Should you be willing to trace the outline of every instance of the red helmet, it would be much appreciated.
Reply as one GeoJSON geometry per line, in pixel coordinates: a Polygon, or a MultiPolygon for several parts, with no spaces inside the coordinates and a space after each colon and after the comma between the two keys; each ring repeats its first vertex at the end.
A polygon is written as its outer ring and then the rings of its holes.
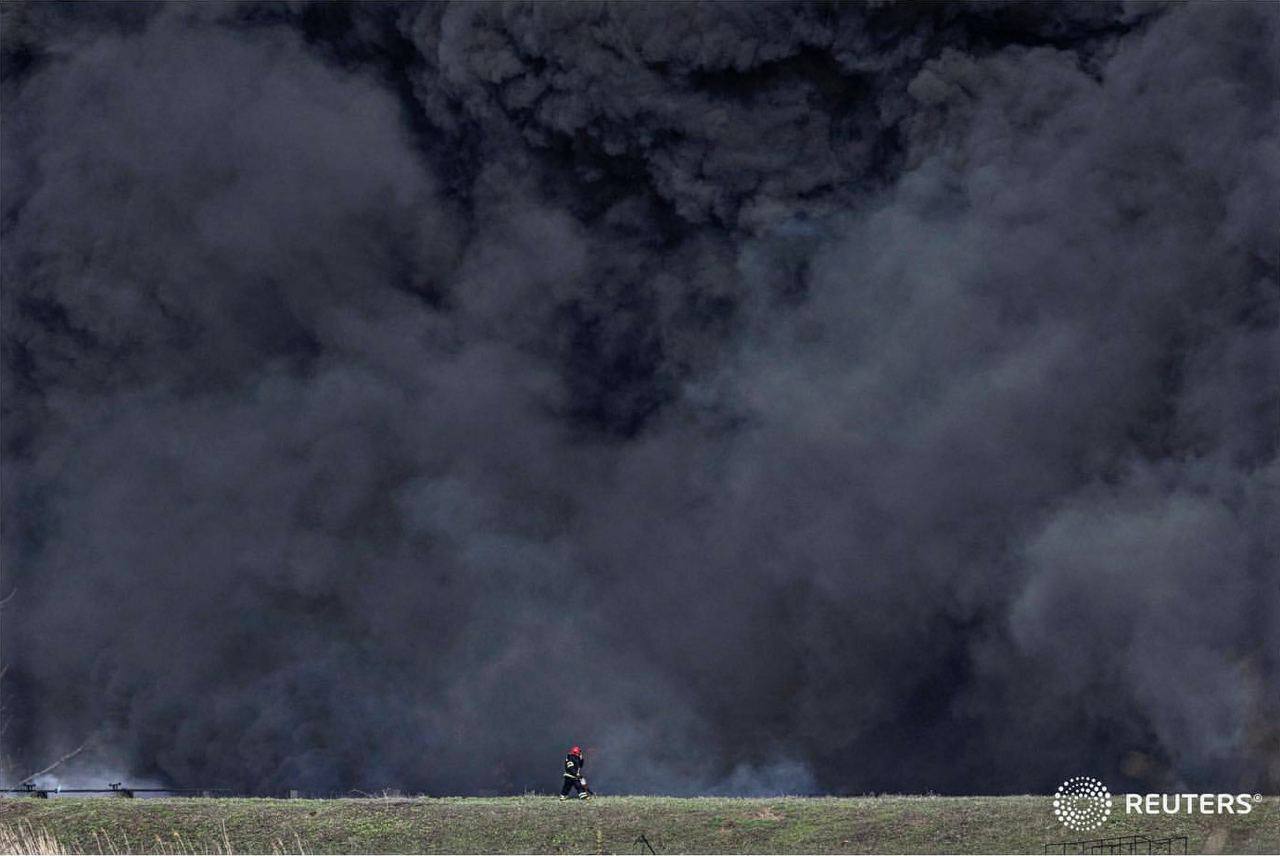
{"type": "Polygon", "coordinates": [[[569,751],[569,755],[581,756],[582,753],[580,747],[575,745],[569,751]]]}

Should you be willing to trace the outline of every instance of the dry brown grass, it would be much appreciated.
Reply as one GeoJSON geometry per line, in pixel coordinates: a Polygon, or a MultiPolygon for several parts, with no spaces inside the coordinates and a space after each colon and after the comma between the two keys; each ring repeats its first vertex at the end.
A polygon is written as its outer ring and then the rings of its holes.
{"type": "MultiPolygon", "coordinates": [[[[13,843],[22,832],[25,842],[0,845],[0,849],[27,853],[182,854],[205,853],[510,853],[587,854],[639,852],[641,834],[658,853],[1043,853],[1044,845],[1086,837],[1067,833],[1053,817],[1050,797],[885,797],[736,799],[732,798],[599,797],[590,801],[562,801],[549,797],[407,799],[387,798],[322,800],[201,799],[0,798],[0,828],[13,843]]],[[[1188,836],[1188,852],[1280,854],[1280,799],[1267,797],[1248,816],[1113,816],[1098,836],[1188,836]]]]}
{"type": "MultiPolygon", "coordinates": [[[[19,821],[14,824],[0,824],[0,854],[20,854],[24,856],[72,856],[83,853],[108,854],[112,856],[123,856],[134,853],[165,854],[172,856],[194,856],[198,854],[215,854],[225,856],[236,853],[224,824],[220,840],[194,841],[188,839],[175,829],[170,836],[155,835],[152,841],[130,841],[127,834],[116,841],[105,829],[93,831],[94,846],[87,850],[67,846],[45,827],[19,821]]],[[[281,839],[274,840],[271,854],[306,854],[300,839],[295,833],[293,845],[288,845],[281,839]]]]}
{"type": "Polygon", "coordinates": [[[68,852],[47,829],[20,821],[15,824],[0,824],[0,854],[38,854],[42,856],[46,854],[67,854],[68,852]]]}

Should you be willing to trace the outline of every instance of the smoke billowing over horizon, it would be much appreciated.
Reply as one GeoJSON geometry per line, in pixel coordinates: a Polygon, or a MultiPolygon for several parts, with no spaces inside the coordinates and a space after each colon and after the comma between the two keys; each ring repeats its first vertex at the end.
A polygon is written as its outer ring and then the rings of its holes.
{"type": "Polygon", "coordinates": [[[568,744],[591,747],[587,772],[604,793],[1046,792],[1068,775],[1096,775],[1116,787],[1275,792],[1280,785],[1280,568],[1277,558],[1280,139],[1280,7],[1266,4],[579,4],[514,5],[5,5],[3,9],[3,520],[1,756],[9,783],[92,741],[58,776],[117,774],[192,787],[481,793],[553,789],[568,744]]]}

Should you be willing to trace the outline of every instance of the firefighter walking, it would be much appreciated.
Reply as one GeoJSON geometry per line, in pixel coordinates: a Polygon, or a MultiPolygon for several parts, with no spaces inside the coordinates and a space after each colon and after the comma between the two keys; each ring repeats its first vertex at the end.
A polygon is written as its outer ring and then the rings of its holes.
{"type": "Polygon", "coordinates": [[[560,796],[560,800],[567,800],[571,792],[576,790],[579,799],[589,799],[592,795],[582,771],[584,764],[584,759],[580,747],[574,745],[569,751],[565,759],[562,790],[560,796]]]}

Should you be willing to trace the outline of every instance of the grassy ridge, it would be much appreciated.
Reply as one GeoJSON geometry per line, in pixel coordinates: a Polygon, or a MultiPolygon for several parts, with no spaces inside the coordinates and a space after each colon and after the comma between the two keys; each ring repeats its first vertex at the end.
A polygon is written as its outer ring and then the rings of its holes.
{"type": "Polygon", "coordinates": [[[511,798],[308,800],[224,799],[0,799],[0,825],[48,830],[70,852],[218,852],[395,853],[418,852],[639,853],[638,835],[643,833],[658,852],[857,853],[955,852],[1040,853],[1048,842],[1140,833],[1153,836],[1188,835],[1190,852],[1280,853],[1280,798],[1266,798],[1247,816],[1127,818],[1120,812],[1101,829],[1087,834],[1070,834],[1053,820],[1047,797],[903,797],[736,799],[717,798],[605,797],[583,802],[528,796],[511,798]]]}

